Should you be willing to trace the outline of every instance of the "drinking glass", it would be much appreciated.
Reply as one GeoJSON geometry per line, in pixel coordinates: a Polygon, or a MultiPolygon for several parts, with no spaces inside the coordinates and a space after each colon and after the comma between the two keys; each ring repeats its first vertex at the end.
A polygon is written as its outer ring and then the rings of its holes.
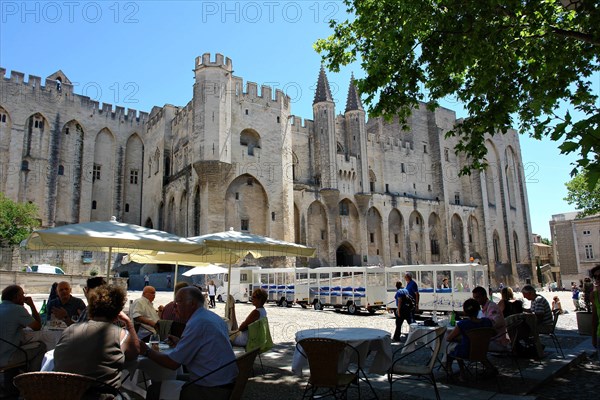
{"type": "Polygon", "coordinates": [[[160,338],[158,334],[156,332],[154,335],[153,333],[150,337],[149,343],[151,348],[156,351],[159,351],[159,346],[160,338]]]}

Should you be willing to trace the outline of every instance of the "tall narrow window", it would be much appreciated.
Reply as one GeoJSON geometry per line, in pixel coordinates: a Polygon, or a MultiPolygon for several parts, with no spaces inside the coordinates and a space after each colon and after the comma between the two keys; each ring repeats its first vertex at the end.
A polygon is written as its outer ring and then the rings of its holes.
{"type": "Polygon", "coordinates": [[[585,247],[585,253],[586,259],[593,259],[594,257],[593,248],[591,244],[586,244],[585,247]]]}
{"type": "Polygon", "coordinates": [[[97,203],[94,199],[92,202],[92,208],[94,211],[97,207],[97,203]]]}
{"type": "Polygon", "coordinates": [[[101,165],[97,164],[94,164],[93,169],[93,174],[92,179],[93,177],[93,181],[102,179],[101,178],[101,165]]]}
{"type": "Polygon", "coordinates": [[[249,231],[249,220],[247,219],[241,219],[241,231],[245,232],[249,231]]]}
{"type": "Polygon", "coordinates": [[[396,232],[396,234],[394,234],[394,240],[395,244],[398,244],[399,242],[399,236],[396,232]]]}
{"type": "Polygon", "coordinates": [[[370,232],[372,233],[369,233],[370,241],[370,243],[374,243],[374,233],[370,232]]]}
{"type": "Polygon", "coordinates": [[[460,201],[460,193],[455,193],[454,198],[454,203],[455,205],[459,205],[461,204],[460,201]]]}
{"type": "Polygon", "coordinates": [[[138,183],[138,171],[137,169],[134,169],[130,170],[130,184],[134,184],[137,185],[138,183]]]}

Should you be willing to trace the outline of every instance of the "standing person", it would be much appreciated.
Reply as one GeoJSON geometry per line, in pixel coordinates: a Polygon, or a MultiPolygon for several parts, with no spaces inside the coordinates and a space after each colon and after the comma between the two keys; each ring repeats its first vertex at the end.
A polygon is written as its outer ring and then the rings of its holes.
{"type": "Polygon", "coordinates": [[[594,289],[594,285],[590,277],[586,277],[583,282],[583,290],[584,302],[586,309],[588,312],[592,310],[591,307],[591,299],[592,293],[594,289]]]}
{"type": "Polygon", "coordinates": [[[141,324],[144,328],[152,333],[156,333],[155,326],[159,319],[158,312],[153,308],[153,302],[156,296],[156,289],[152,286],[147,286],[143,288],[142,297],[141,297],[133,302],[130,312],[130,318],[134,320],[137,323],[141,324]]]}
{"type": "Polygon", "coordinates": [[[575,310],[576,311],[580,311],[579,298],[580,292],[575,282],[572,282],[572,299],[575,310]]]}
{"type": "Polygon", "coordinates": [[[414,300],[415,304],[414,310],[411,313],[411,321],[415,320],[414,314],[419,311],[419,303],[420,299],[418,285],[413,279],[411,272],[406,272],[405,275],[406,285],[406,289],[414,300]]]}
{"type": "Polygon", "coordinates": [[[146,273],[144,276],[144,287],[149,286],[149,275],[146,273]]]}
{"type": "Polygon", "coordinates": [[[166,278],[167,280],[167,288],[171,288],[172,280],[171,282],[172,277],[171,279],[171,274],[167,274],[166,278]]]}
{"type": "Polygon", "coordinates": [[[214,281],[215,280],[210,280],[207,289],[208,295],[210,300],[209,304],[209,308],[215,308],[216,306],[215,298],[216,296],[216,287],[214,281]]]}
{"type": "Polygon", "coordinates": [[[89,320],[75,324],[66,329],[60,339],[55,349],[54,354],[54,371],[82,374],[99,380],[111,387],[118,390],[121,385],[121,374],[125,361],[135,360],[139,353],[139,345],[133,322],[122,312],[126,299],[126,291],[115,285],[102,285],[89,292],[89,304],[88,308],[89,320]],[[114,323],[118,321],[124,323],[125,330],[114,323]]]}
{"type": "Polygon", "coordinates": [[[268,297],[267,292],[263,289],[257,288],[252,292],[251,301],[255,307],[244,321],[240,324],[238,329],[230,333],[230,340],[234,346],[238,346],[245,347],[248,341],[248,326],[256,321],[267,317],[267,313],[264,307],[268,297]]]}
{"type": "MultiPolygon", "coordinates": [[[[205,297],[200,289],[189,285],[179,290],[175,297],[175,301],[180,317],[188,320],[180,340],[169,354],[154,351],[144,343],[140,342],[141,354],[146,356],[151,360],[164,367],[175,370],[184,365],[190,373],[190,382],[215,370],[216,371],[188,386],[180,393],[179,400],[188,400],[202,398],[214,400],[229,399],[238,373],[238,369],[235,360],[235,355],[231,346],[226,323],[220,316],[204,308],[205,297]]],[[[160,399],[160,382],[152,384],[148,391],[147,400],[160,399]]]]}
{"type": "Polygon", "coordinates": [[[411,303],[408,298],[409,294],[408,290],[403,288],[402,282],[396,281],[396,287],[397,291],[394,297],[396,301],[396,311],[395,320],[396,326],[392,340],[397,342],[400,341],[401,331],[402,326],[405,320],[409,324],[413,322],[412,311],[412,307],[411,303]]]}
{"type": "MultiPolygon", "coordinates": [[[[0,338],[19,347],[21,341],[23,328],[28,327],[35,331],[39,331],[42,326],[40,316],[31,297],[25,296],[22,288],[17,285],[10,285],[2,290],[0,308],[0,338]],[[31,314],[25,309],[24,304],[28,305],[31,311],[31,314]]],[[[45,344],[41,342],[31,342],[22,347],[26,351],[30,371],[39,371],[46,348],[45,344]]],[[[11,363],[17,363],[25,360],[23,353],[7,343],[0,341],[0,365],[5,365],[11,363]]]]}
{"type": "Polygon", "coordinates": [[[596,348],[597,352],[597,361],[600,361],[600,345],[598,339],[600,336],[600,263],[590,270],[590,276],[593,281],[594,289],[592,293],[592,345],[596,348]]]}
{"type": "Polygon", "coordinates": [[[72,290],[70,284],[65,281],[60,281],[57,286],[57,291],[58,297],[54,299],[47,304],[47,313],[56,319],[65,322],[67,326],[78,320],[81,313],[85,310],[86,306],[82,300],[71,295],[72,290]]]}

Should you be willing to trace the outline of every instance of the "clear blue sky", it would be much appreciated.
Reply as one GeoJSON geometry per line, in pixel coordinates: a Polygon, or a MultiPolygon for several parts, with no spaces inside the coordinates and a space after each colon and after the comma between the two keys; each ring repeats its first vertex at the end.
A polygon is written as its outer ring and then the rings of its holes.
{"type": "MultiPolygon", "coordinates": [[[[29,2],[0,0],[0,66],[44,78],[60,69],[76,84],[75,91],[99,101],[150,112],[152,106],[161,106],[168,103],[183,107],[192,97],[194,58],[206,52],[223,54],[233,60],[234,74],[245,80],[284,89],[293,100],[292,110],[295,115],[312,119],[312,102],[321,59],[311,46],[318,39],[329,35],[328,19],[345,19],[345,10],[341,1],[151,1],[81,1],[29,2]]],[[[560,156],[555,142],[538,142],[521,135],[521,142],[533,232],[550,238],[548,222],[553,214],[574,210],[562,200],[566,194],[564,184],[568,179],[574,157],[560,156]]],[[[328,74],[333,93],[338,103],[337,112],[343,111],[351,72],[360,78],[363,74],[358,66],[351,66],[336,74],[328,74]]],[[[459,117],[465,116],[459,105],[451,102],[444,105],[457,111],[459,117]]],[[[600,92],[600,83],[596,82],[596,90],[600,92]]]]}

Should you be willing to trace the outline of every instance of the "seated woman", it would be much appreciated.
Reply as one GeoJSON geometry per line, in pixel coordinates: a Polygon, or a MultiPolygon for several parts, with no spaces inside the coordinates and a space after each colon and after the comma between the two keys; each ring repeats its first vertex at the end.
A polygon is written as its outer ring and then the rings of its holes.
{"type": "Polygon", "coordinates": [[[254,322],[267,316],[264,306],[268,296],[266,291],[260,288],[257,288],[252,292],[251,299],[252,304],[256,307],[248,316],[245,321],[240,324],[238,329],[230,333],[230,339],[233,345],[242,347],[246,346],[248,339],[248,326],[254,322]]]}
{"type": "Polygon", "coordinates": [[[559,310],[559,314],[563,314],[564,313],[562,307],[560,300],[558,296],[554,296],[553,298],[552,307],[552,311],[559,310]]]}
{"type": "Polygon", "coordinates": [[[498,303],[498,307],[503,314],[504,318],[514,314],[519,314],[523,312],[523,302],[520,300],[515,300],[513,290],[509,287],[504,287],[501,291],[501,299],[498,303]]]}
{"type": "Polygon", "coordinates": [[[85,398],[103,398],[102,393],[110,392],[110,386],[119,390],[121,383],[121,374],[125,361],[135,359],[139,353],[139,345],[133,323],[122,310],[126,300],[126,292],[121,288],[115,285],[103,285],[93,290],[89,296],[88,315],[90,319],[84,322],[71,325],[63,333],[54,351],[55,371],[82,374],[96,379],[106,384],[106,388],[98,388],[97,394],[85,398]],[[115,323],[121,323],[125,325],[125,330],[120,327],[115,323]]]}
{"type": "MultiPolygon", "coordinates": [[[[464,382],[465,376],[465,366],[462,358],[468,358],[470,350],[470,341],[466,332],[477,328],[492,327],[492,321],[487,318],[477,318],[481,308],[479,303],[474,299],[468,299],[463,304],[463,311],[468,318],[463,319],[457,322],[456,328],[449,332],[447,338],[447,342],[460,341],[448,355],[447,362],[447,367],[450,372],[454,358],[459,358],[458,361],[460,369],[460,380],[464,382]]],[[[497,373],[497,369],[488,361],[484,365],[493,373],[497,373]]]]}

